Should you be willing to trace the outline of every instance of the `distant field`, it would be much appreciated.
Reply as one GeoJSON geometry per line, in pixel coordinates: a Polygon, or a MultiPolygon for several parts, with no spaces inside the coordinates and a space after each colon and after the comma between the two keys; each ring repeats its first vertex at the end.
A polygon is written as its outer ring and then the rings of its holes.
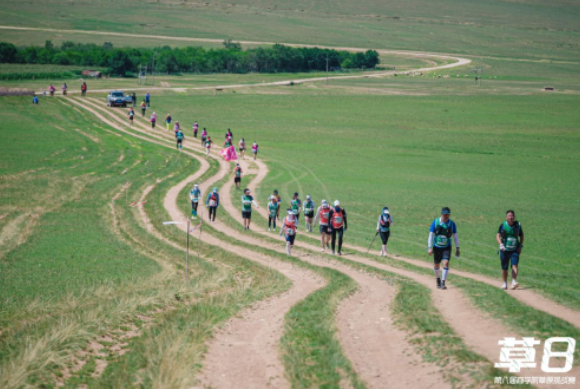
{"type": "MultiPolygon", "coordinates": [[[[155,35],[222,39],[227,38],[274,42],[285,42],[378,48],[389,48],[511,57],[569,59],[578,60],[580,55],[579,34],[577,23],[580,12],[580,4],[564,0],[546,2],[537,0],[524,2],[497,0],[491,2],[447,0],[436,2],[417,0],[382,3],[372,0],[339,3],[326,1],[258,2],[244,0],[236,3],[220,2],[205,3],[162,1],[139,1],[109,2],[104,0],[71,2],[59,0],[49,3],[27,3],[11,0],[3,3],[0,13],[0,24],[6,25],[120,32],[155,35]]],[[[0,31],[0,35],[23,43],[22,35],[0,31]]],[[[39,43],[38,33],[26,38],[39,43]]]]}

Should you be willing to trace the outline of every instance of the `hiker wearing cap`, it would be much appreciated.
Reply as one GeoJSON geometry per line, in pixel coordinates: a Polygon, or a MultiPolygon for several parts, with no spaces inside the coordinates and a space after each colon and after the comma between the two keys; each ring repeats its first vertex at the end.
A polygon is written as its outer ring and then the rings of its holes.
{"type": "Polygon", "coordinates": [[[298,224],[302,204],[301,200],[298,197],[299,195],[296,191],[291,201],[290,202],[290,208],[296,217],[296,218],[298,224]]]}
{"type": "Polygon", "coordinates": [[[284,235],[286,242],[286,251],[288,255],[291,255],[291,250],[293,247],[295,241],[298,224],[298,220],[292,209],[288,209],[286,217],[282,220],[282,227],[280,231],[280,236],[284,235]]]}
{"type": "Polygon", "coordinates": [[[192,214],[191,218],[196,220],[197,216],[197,212],[199,201],[201,197],[201,190],[199,189],[199,185],[196,183],[190,192],[190,196],[192,208],[191,214],[192,214]]]}
{"type": "Polygon", "coordinates": [[[242,173],[242,170],[239,164],[240,163],[236,163],[236,166],[234,170],[234,181],[237,190],[240,190],[240,186],[242,173]]]}
{"type": "Polygon", "coordinates": [[[442,289],[447,289],[445,284],[449,270],[449,264],[452,246],[451,239],[452,236],[456,247],[456,257],[460,257],[460,252],[456,224],[450,218],[450,208],[444,207],[441,212],[441,217],[434,220],[429,230],[428,247],[428,254],[434,256],[434,272],[437,283],[437,288],[442,289]],[[440,265],[443,261],[443,270],[440,278],[440,265]]]}
{"type": "Polygon", "coordinates": [[[245,142],[244,138],[241,138],[238,144],[238,147],[239,153],[242,159],[245,159],[245,142]]]}
{"type": "Polygon", "coordinates": [[[194,139],[195,138],[197,138],[198,130],[198,123],[199,122],[195,121],[192,126],[193,132],[194,139]]]}
{"type": "Polygon", "coordinates": [[[312,200],[310,195],[306,195],[306,200],[303,204],[304,213],[305,219],[305,227],[307,232],[312,232],[312,224],[314,216],[315,208],[315,204],[312,200]]]}
{"type": "Polygon", "coordinates": [[[171,126],[172,118],[170,114],[167,114],[166,119],[166,127],[169,132],[171,128],[171,126]]]}
{"type": "Polygon", "coordinates": [[[507,290],[507,286],[508,268],[511,262],[512,276],[512,280],[511,289],[514,290],[518,288],[519,284],[517,281],[519,258],[523,247],[524,237],[523,231],[520,223],[515,220],[515,212],[509,209],[506,213],[506,220],[500,226],[496,238],[499,245],[499,249],[502,271],[503,282],[502,289],[507,290]]]}
{"type": "Polygon", "coordinates": [[[212,192],[208,195],[206,202],[206,206],[210,207],[209,208],[209,219],[211,222],[215,222],[215,218],[217,213],[217,209],[219,206],[219,199],[218,188],[214,187],[212,192]]]}
{"type": "Polygon", "coordinates": [[[340,205],[339,200],[335,200],[334,204],[334,208],[331,208],[329,215],[329,229],[328,229],[331,234],[331,244],[332,254],[335,255],[336,239],[338,235],[338,255],[342,255],[341,250],[343,242],[343,234],[347,229],[347,216],[345,211],[340,205]]]}
{"type": "Polygon", "coordinates": [[[329,226],[329,220],[331,208],[326,200],[323,199],[321,202],[321,206],[317,209],[313,224],[315,227],[318,221],[319,223],[319,231],[321,235],[321,240],[322,252],[324,252],[325,248],[329,248],[330,235],[329,226]]]}
{"type": "Polygon", "coordinates": [[[378,219],[376,230],[380,235],[382,242],[382,248],[380,256],[387,256],[387,244],[390,234],[390,228],[393,224],[393,220],[390,214],[388,207],[384,207],[382,212],[378,219]]]}
{"type": "Polygon", "coordinates": [[[151,116],[150,120],[152,129],[154,129],[156,125],[157,115],[154,111],[153,114],[151,116]]]}
{"type": "Polygon", "coordinates": [[[242,215],[244,227],[245,230],[249,230],[251,221],[252,203],[259,209],[259,205],[255,202],[254,198],[250,194],[250,189],[244,189],[244,193],[241,197],[242,207],[242,215]]]}
{"type": "Polygon", "coordinates": [[[276,218],[279,211],[279,204],[276,197],[272,194],[269,199],[268,206],[268,231],[271,231],[271,228],[273,228],[273,231],[276,231],[276,218]]]}
{"type": "Polygon", "coordinates": [[[272,196],[273,196],[276,198],[278,205],[278,209],[276,215],[277,220],[280,220],[279,215],[280,211],[280,207],[282,203],[281,202],[282,199],[277,190],[275,189],[272,196]]]}

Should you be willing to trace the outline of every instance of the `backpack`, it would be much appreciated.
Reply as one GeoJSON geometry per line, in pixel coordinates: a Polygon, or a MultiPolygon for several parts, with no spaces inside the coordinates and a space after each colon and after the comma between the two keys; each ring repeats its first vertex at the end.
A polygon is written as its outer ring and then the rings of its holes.
{"type": "Polygon", "coordinates": [[[380,219],[381,230],[385,230],[383,232],[389,231],[390,223],[389,215],[382,214],[380,218],[380,219]]]}
{"type": "Polygon", "coordinates": [[[210,198],[209,205],[210,207],[214,207],[217,206],[217,197],[216,193],[212,193],[211,197],[210,198]]]}

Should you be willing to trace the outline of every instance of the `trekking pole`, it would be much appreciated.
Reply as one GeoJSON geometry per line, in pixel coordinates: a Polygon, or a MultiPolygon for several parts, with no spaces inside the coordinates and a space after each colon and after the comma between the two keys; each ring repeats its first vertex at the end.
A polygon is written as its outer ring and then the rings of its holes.
{"type": "Polygon", "coordinates": [[[372,246],[376,238],[379,233],[380,232],[376,232],[375,236],[374,236],[370,245],[369,246],[368,250],[367,251],[367,255],[368,253],[370,250],[370,249],[372,246]]]}

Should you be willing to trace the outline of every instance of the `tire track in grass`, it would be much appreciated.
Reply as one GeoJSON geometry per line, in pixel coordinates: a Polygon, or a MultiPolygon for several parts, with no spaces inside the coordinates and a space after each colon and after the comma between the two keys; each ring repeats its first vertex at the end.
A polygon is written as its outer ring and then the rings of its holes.
{"type": "MultiPolygon", "coordinates": [[[[513,336],[520,339],[527,334],[523,333],[517,333],[509,329],[499,320],[481,312],[479,308],[474,307],[458,288],[453,288],[443,291],[437,290],[432,277],[373,261],[364,257],[348,254],[348,259],[359,263],[403,276],[427,287],[432,291],[432,298],[435,304],[445,319],[471,349],[484,356],[491,361],[499,360],[499,347],[497,343],[502,337],[513,336]]],[[[259,174],[247,185],[253,191],[267,174],[268,169],[262,161],[253,161],[258,167],[259,174]]],[[[314,251],[316,247],[297,239],[295,245],[314,251]]],[[[530,375],[540,376],[544,373],[538,368],[530,371],[526,371],[524,375],[530,375]]],[[[569,374],[580,378],[580,366],[576,366],[569,374]]],[[[266,235],[270,234],[264,229],[258,227],[257,232],[266,235]]],[[[259,212],[262,217],[267,217],[264,210],[260,209],[259,212]]],[[[540,304],[537,310],[546,312],[540,304]]]]}
{"type": "MultiPolygon", "coordinates": [[[[354,342],[342,341],[347,356],[352,358],[362,379],[372,387],[383,387],[386,380],[394,387],[406,387],[419,383],[434,382],[438,388],[448,386],[435,365],[422,364],[419,357],[401,352],[410,348],[403,332],[396,329],[389,313],[389,307],[396,293],[395,288],[371,275],[362,273],[342,264],[330,264],[307,258],[300,259],[310,263],[339,270],[354,279],[360,285],[365,285],[346,303],[347,309],[342,309],[339,334],[343,337],[350,337],[354,342]],[[413,376],[402,380],[394,374],[398,369],[415,365],[416,372],[413,376]],[[350,303],[361,307],[368,315],[359,315],[349,319],[348,314],[350,303]],[[357,335],[346,335],[353,326],[357,328],[364,328],[364,331],[357,331],[357,335]],[[367,356],[373,354],[373,359],[367,356]]],[[[221,384],[239,383],[238,371],[234,371],[226,359],[232,353],[225,343],[220,345],[225,346],[225,351],[221,351],[215,345],[213,355],[211,346],[208,356],[210,362],[215,355],[217,362],[209,364],[214,367],[201,382],[215,384],[217,379],[222,378],[221,384]],[[237,381],[228,381],[232,376],[237,381]]],[[[179,193],[194,179],[188,178],[168,192],[165,201],[165,207],[169,212],[173,219],[183,220],[184,216],[179,210],[176,204],[179,193]]],[[[214,155],[220,162],[220,173],[201,185],[202,192],[206,192],[218,181],[225,177],[229,170],[229,165],[214,155]]],[[[232,185],[231,179],[221,188],[220,201],[231,214],[235,214],[235,210],[229,199],[232,185]]],[[[219,222],[211,224],[218,230],[229,236],[234,236],[238,233],[219,222]]],[[[250,238],[247,242],[252,244],[263,245],[261,241],[250,238]]],[[[241,355],[236,358],[238,363],[245,358],[241,355]]],[[[283,249],[276,247],[276,251],[284,253],[283,249]]]]}
{"type": "MultiPolygon", "coordinates": [[[[286,263],[276,261],[247,249],[230,246],[215,236],[205,234],[203,238],[204,242],[221,248],[278,271],[292,280],[293,284],[290,290],[280,295],[257,303],[253,308],[245,310],[238,315],[244,317],[231,319],[228,323],[228,330],[219,331],[209,345],[209,349],[201,376],[201,382],[216,387],[265,387],[270,384],[278,388],[291,387],[284,375],[284,368],[279,358],[278,345],[282,335],[284,314],[296,303],[324,285],[323,280],[312,272],[286,263]]],[[[186,186],[201,176],[198,171],[175,186],[167,193],[164,204],[172,220],[183,221],[187,218],[179,210],[176,203],[179,195],[186,186]]],[[[219,173],[200,185],[203,192],[228,173],[227,165],[222,164],[219,173]]],[[[122,129],[117,123],[105,118],[94,109],[84,106],[114,128],[122,129]]],[[[210,166],[205,160],[190,152],[183,152],[196,159],[204,166],[210,166]]],[[[160,142],[139,136],[138,137],[154,143],[160,142]]],[[[181,223],[180,228],[185,231],[185,225],[181,223]]]]}

